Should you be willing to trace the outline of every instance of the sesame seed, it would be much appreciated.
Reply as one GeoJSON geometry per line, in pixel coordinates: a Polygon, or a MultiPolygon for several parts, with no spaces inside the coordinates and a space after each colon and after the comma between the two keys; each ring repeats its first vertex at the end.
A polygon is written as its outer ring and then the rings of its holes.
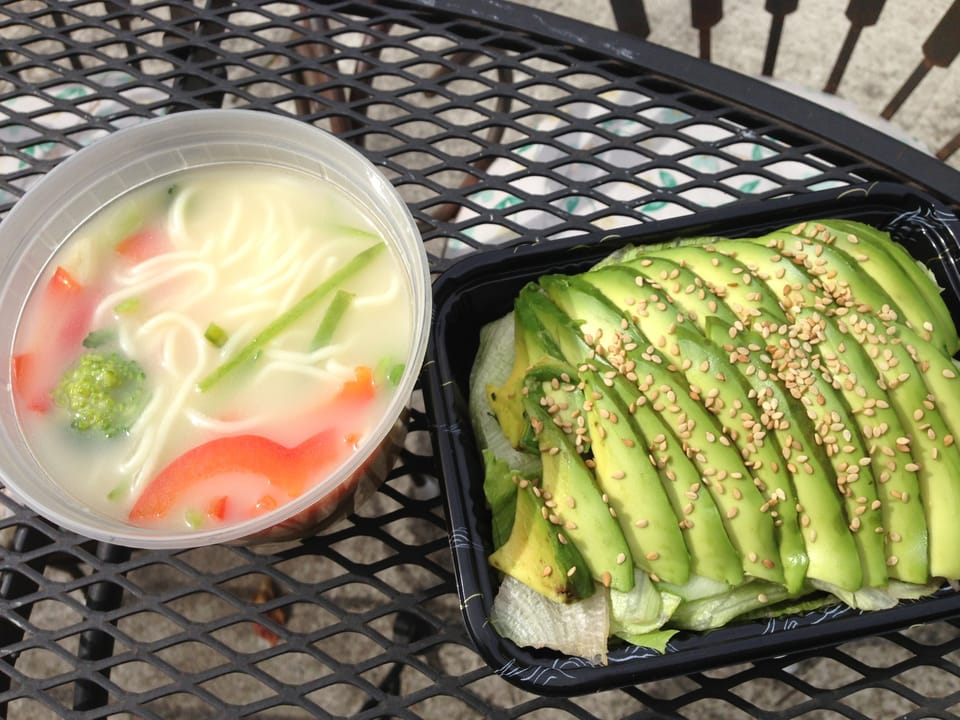
{"type": "Polygon", "coordinates": [[[644,528],[648,527],[649,523],[649,521],[645,519],[640,519],[636,521],[635,521],[634,525],[639,528],[644,528]]]}
{"type": "Polygon", "coordinates": [[[763,593],[761,593],[757,595],[757,597],[758,602],[766,604],[767,603],[769,599],[767,595],[763,593]]]}
{"type": "Polygon", "coordinates": [[[542,571],[542,576],[544,577],[548,577],[552,574],[553,570],[552,566],[548,565],[545,565],[542,571]]]}
{"type": "Polygon", "coordinates": [[[898,561],[898,557],[894,555],[892,555],[887,558],[886,562],[887,566],[893,567],[893,566],[897,565],[898,561]]]}
{"type": "Polygon", "coordinates": [[[659,553],[655,551],[650,552],[646,554],[646,559],[650,561],[655,561],[660,558],[659,557],[659,553]]]}
{"type": "Polygon", "coordinates": [[[575,573],[577,569],[577,567],[575,566],[571,566],[567,571],[566,575],[568,576],[566,577],[572,577],[575,573]]]}

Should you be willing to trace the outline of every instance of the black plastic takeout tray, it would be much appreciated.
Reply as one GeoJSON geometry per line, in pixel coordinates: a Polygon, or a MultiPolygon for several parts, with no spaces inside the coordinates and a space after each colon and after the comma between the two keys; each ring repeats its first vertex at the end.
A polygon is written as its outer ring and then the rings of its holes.
{"type": "Polygon", "coordinates": [[[682,633],[674,637],[664,654],[645,648],[626,645],[612,646],[607,667],[550,651],[521,648],[499,636],[487,620],[500,580],[486,562],[490,551],[490,516],[482,493],[483,464],[471,430],[467,406],[468,380],[482,325],[510,311],[516,294],[525,283],[545,273],[577,273],[626,243],[651,243],[702,235],[753,236],[803,220],[832,217],[859,220],[886,230],[937,275],[954,318],[960,318],[960,222],[951,210],[907,187],[876,184],[724,208],[609,234],[517,245],[465,257],[437,279],[434,286],[435,315],[424,373],[426,399],[444,491],[458,590],[466,626],[484,659],[507,681],[537,694],[573,695],[820,647],[960,613],[960,594],[946,587],[930,597],[883,611],[862,613],[841,605],[768,621],[745,622],[703,634],[682,633]]]}

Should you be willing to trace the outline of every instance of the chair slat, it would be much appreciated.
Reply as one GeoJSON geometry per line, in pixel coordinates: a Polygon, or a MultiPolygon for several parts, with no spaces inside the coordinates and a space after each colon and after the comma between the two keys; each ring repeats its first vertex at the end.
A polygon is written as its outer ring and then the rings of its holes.
{"type": "Polygon", "coordinates": [[[850,0],[846,11],[846,15],[851,24],[840,51],[824,88],[824,93],[835,94],[863,29],[876,24],[886,0],[850,0]]]}
{"type": "Polygon", "coordinates": [[[691,25],[699,31],[700,49],[700,58],[711,61],[711,30],[723,17],[722,0],[691,0],[691,25]]]}
{"type": "Polygon", "coordinates": [[[775,64],[783,29],[785,17],[797,10],[799,0],[765,0],[765,10],[772,15],[772,19],[762,70],[762,76],[773,76],[775,64]]]}
{"type": "Polygon", "coordinates": [[[616,24],[619,30],[630,33],[644,39],[650,35],[650,28],[643,0],[611,0],[611,7],[613,11],[616,24]]]}
{"type": "Polygon", "coordinates": [[[885,119],[890,119],[899,109],[916,88],[932,67],[947,67],[955,60],[960,51],[960,0],[955,0],[948,9],[922,46],[923,58],[880,114],[885,119]]]}

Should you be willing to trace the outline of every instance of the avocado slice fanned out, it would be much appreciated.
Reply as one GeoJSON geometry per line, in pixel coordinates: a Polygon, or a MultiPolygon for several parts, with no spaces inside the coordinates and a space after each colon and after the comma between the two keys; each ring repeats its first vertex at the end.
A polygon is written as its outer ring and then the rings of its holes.
{"type": "MultiPolygon", "coordinates": [[[[757,238],[689,238],[647,247],[625,246],[583,274],[543,276],[520,291],[511,317],[497,322],[511,324],[509,347],[484,348],[483,354],[507,352],[510,367],[471,395],[471,417],[482,425],[495,543],[490,565],[525,584],[548,603],[562,603],[571,624],[590,622],[576,608],[587,597],[595,613],[601,598],[614,610],[604,623],[611,636],[660,643],[677,629],[696,631],[818,604],[830,596],[865,611],[933,593],[943,579],[960,580],[960,446],[960,373],[952,356],[960,347],[956,326],[933,277],[885,233],[854,221],[828,219],[793,225],[757,238]]],[[[550,640],[501,622],[520,642],[550,647],[550,640]]],[[[494,615],[519,618],[506,604],[516,593],[503,593],[494,615]]]]}

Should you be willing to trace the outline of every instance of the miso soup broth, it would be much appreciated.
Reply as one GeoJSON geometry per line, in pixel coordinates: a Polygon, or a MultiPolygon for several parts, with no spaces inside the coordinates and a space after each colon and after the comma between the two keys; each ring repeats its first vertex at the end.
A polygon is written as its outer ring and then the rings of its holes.
{"type": "Polygon", "coordinates": [[[280,506],[325,477],[353,451],[382,416],[411,349],[414,320],[410,287],[402,264],[371,219],[353,199],[324,179],[270,165],[230,164],[183,171],[131,191],[99,211],[68,238],[38,280],[24,310],[15,343],[12,365],[18,416],[25,438],[42,466],[66,493],[92,509],[133,523],[182,530],[240,521],[280,506]]]}

